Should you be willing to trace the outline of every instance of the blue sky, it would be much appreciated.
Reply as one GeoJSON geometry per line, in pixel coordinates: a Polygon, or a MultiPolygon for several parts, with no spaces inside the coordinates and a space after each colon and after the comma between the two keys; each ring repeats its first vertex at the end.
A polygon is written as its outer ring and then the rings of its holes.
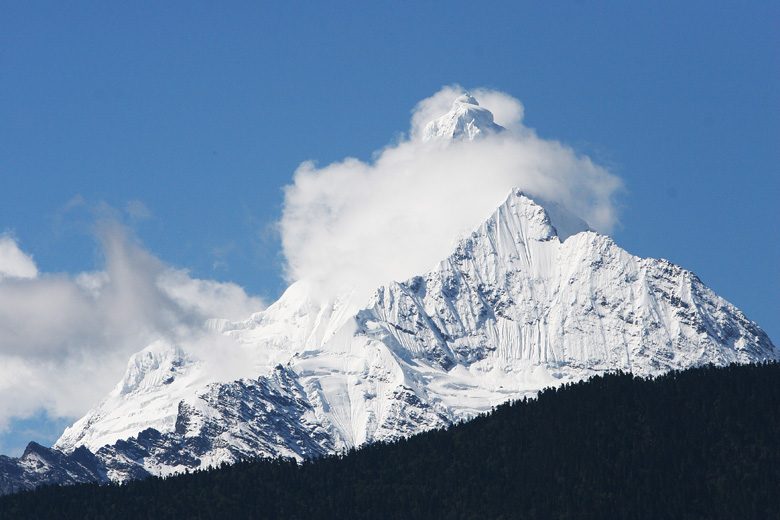
{"type": "MultiPolygon", "coordinates": [[[[200,279],[234,283],[269,303],[285,288],[276,222],[282,217],[283,191],[299,165],[310,158],[322,166],[349,156],[366,161],[409,129],[410,113],[417,103],[450,84],[497,89],[519,99],[525,107],[524,124],[546,139],[560,140],[624,180],[619,227],[610,236],[632,254],[665,258],[688,269],[764,328],[775,343],[780,342],[780,208],[780,6],[775,2],[494,2],[290,3],[140,2],[124,5],[101,2],[4,2],[0,23],[0,232],[12,237],[45,276],[71,277],[103,269],[107,254],[96,239],[103,221],[119,222],[148,255],[200,279]]],[[[28,439],[51,445],[66,421],[43,412],[47,405],[26,411],[33,419],[10,419],[0,437],[0,452],[18,455],[28,439]]]]}

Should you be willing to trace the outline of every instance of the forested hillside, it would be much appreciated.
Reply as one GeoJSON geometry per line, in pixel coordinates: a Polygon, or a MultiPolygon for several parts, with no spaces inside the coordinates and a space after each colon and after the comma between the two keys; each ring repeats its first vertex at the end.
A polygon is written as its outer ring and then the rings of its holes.
{"type": "Polygon", "coordinates": [[[152,478],[123,485],[51,487],[0,498],[0,519],[46,518],[158,518],[162,519],[265,518],[303,519],[324,518],[450,519],[656,518],[773,518],[780,512],[780,365],[774,364],[698,368],[647,380],[624,374],[611,374],[555,390],[543,390],[538,399],[507,404],[470,422],[426,433],[389,445],[374,445],[299,465],[289,460],[256,460],[166,479],[152,478]]]}

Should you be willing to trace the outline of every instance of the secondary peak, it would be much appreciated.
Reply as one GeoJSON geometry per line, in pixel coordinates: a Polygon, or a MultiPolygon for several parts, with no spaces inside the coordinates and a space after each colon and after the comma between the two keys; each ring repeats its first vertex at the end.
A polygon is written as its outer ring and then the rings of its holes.
{"type": "Polygon", "coordinates": [[[477,101],[472,95],[466,93],[456,98],[450,111],[441,117],[429,123],[424,129],[422,135],[422,141],[459,140],[472,140],[505,130],[494,122],[494,116],[488,109],[481,107],[477,101]]]}

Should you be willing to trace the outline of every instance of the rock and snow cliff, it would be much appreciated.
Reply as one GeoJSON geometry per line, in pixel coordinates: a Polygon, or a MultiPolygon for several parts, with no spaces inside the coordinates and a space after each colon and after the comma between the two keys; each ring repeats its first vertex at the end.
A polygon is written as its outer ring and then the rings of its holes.
{"type": "MultiPolygon", "coordinates": [[[[632,256],[562,207],[534,199],[513,189],[501,207],[429,272],[378,288],[368,303],[357,301],[352,293],[326,299],[315,297],[304,280],[294,283],[277,302],[243,322],[214,322],[215,333],[235,340],[251,362],[252,378],[221,381],[208,363],[191,355],[186,346],[156,342],[131,358],[126,375],[108,397],[64,433],[52,451],[65,459],[92,453],[96,461],[74,480],[126,479],[167,474],[257,456],[311,457],[373,442],[391,440],[469,418],[507,400],[536,395],[537,390],[617,369],[645,375],[702,365],[780,359],[780,354],[763,331],[732,305],[712,292],[692,273],[666,261],[632,256]]],[[[452,112],[427,126],[425,138],[472,138],[501,130],[473,98],[465,96],[456,102],[452,112]]],[[[35,468],[13,473],[23,488],[26,476],[35,468]]]]}

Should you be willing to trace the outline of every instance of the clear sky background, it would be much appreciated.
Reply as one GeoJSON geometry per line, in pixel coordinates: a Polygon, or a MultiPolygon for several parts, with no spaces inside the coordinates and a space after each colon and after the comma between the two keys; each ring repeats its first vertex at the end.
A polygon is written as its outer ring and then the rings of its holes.
{"type": "MultiPolygon", "coordinates": [[[[301,162],[311,159],[323,165],[351,156],[366,161],[409,129],[410,112],[418,102],[450,84],[497,89],[518,98],[525,107],[524,123],[544,138],[560,140],[623,179],[620,224],[612,236],[619,245],[637,256],[663,257],[690,270],[780,342],[780,94],[780,5],[776,2],[390,2],[377,4],[361,2],[131,2],[36,2],[8,0],[0,6],[0,230],[33,259],[42,276],[70,277],[102,269],[105,255],[95,237],[96,223],[108,215],[130,230],[150,255],[197,278],[237,283],[248,293],[271,303],[285,287],[276,223],[282,214],[283,190],[301,162]]],[[[73,417],[55,417],[43,407],[28,410],[4,425],[0,440],[1,453],[19,455],[29,439],[50,445],[73,417]]],[[[0,287],[0,300],[12,297],[0,287]]]]}

